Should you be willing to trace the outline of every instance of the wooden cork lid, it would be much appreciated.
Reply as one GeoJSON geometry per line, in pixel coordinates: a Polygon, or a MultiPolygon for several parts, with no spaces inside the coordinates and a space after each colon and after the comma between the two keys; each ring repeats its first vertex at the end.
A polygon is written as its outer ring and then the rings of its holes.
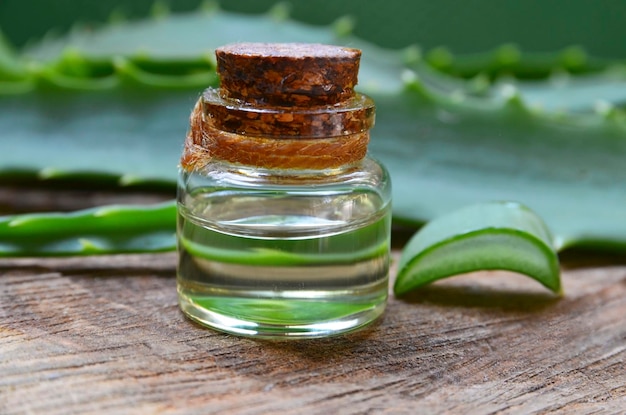
{"type": "Polygon", "coordinates": [[[239,99],[251,104],[261,106],[302,106],[333,105],[354,96],[353,88],[356,84],[361,54],[360,50],[330,45],[289,43],[239,43],[224,46],[216,49],[217,65],[222,93],[229,98],[239,99]]]}
{"type": "Polygon", "coordinates": [[[370,129],[374,124],[375,110],[373,100],[353,90],[356,84],[361,51],[354,49],[318,44],[290,44],[244,43],[220,47],[216,53],[221,84],[219,89],[208,88],[199,99],[190,118],[190,127],[180,165],[187,171],[200,170],[214,159],[242,165],[271,169],[322,170],[339,168],[362,160],[366,156],[370,129]]]}

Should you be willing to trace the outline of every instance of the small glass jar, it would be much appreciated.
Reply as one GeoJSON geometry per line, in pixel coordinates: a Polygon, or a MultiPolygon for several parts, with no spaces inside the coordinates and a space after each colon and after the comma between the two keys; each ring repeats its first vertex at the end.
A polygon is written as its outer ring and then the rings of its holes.
{"type": "Polygon", "coordinates": [[[360,54],[358,50],[325,45],[248,43],[225,46],[216,51],[221,88],[205,90],[191,115],[191,125],[182,158],[178,192],[178,232],[179,260],[177,284],[181,309],[191,320],[224,332],[260,338],[313,338],[345,333],[364,326],[382,315],[387,300],[391,217],[391,183],[386,169],[366,154],[370,128],[374,120],[374,104],[368,97],[354,92],[360,54]]]}

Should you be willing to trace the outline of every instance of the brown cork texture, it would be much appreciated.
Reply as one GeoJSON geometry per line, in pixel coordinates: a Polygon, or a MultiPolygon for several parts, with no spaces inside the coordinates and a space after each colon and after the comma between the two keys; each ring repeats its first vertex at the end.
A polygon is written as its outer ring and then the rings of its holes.
{"type": "Polygon", "coordinates": [[[283,44],[241,43],[221,47],[216,50],[217,68],[223,92],[230,97],[243,100],[255,105],[298,106],[332,105],[350,98],[356,85],[361,52],[356,49],[316,44],[283,44]]]}
{"type": "Polygon", "coordinates": [[[336,105],[330,110],[326,107],[299,107],[295,108],[275,107],[255,107],[248,105],[240,105],[234,100],[220,98],[218,90],[207,89],[202,96],[204,115],[212,120],[212,125],[216,128],[226,132],[249,135],[273,137],[301,137],[305,138],[322,137],[334,137],[359,133],[369,130],[373,126],[375,110],[373,101],[364,95],[358,94],[344,102],[336,105]]]}
{"type": "Polygon", "coordinates": [[[190,118],[190,129],[181,161],[182,167],[189,171],[201,169],[214,159],[255,167],[273,169],[333,169],[358,162],[365,157],[369,140],[369,129],[373,126],[375,109],[371,99],[352,90],[356,83],[360,56],[359,50],[334,46],[314,44],[283,44],[246,43],[220,47],[216,52],[221,83],[221,89],[207,89],[198,101],[190,118]]]}
{"type": "Polygon", "coordinates": [[[185,170],[192,171],[201,169],[213,159],[270,169],[308,169],[313,170],[334,169],[357,162],[365,157],[369,140],[369,132],[367,131],[341,137],[280,139],[263,137],[245,136],[222,131],[213,127],[210,120],[203,116],[202,101],[199,101],[192,114],[190,122],[191,128],[186,140],[181,165],[185,170]]]}

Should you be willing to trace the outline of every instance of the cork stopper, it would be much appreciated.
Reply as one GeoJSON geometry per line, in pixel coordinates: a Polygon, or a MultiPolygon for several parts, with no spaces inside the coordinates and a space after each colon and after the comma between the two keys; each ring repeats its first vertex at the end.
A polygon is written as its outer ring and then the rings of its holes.
{"type": "Polygon", "coordinates": [[[208,88],[199,99],[190,117],[190,127],[180,165],[188,171],[200,170],[214,159],[241,165],[272,169],[320,170],[337,168],[355,163],[365,157],[369,140],[369,129],[374,125],[375,109],[372,99],[353,90],[356,83],[361,52],[355,49],[319,44],[297,44],[242,43],[224,46],[216,50],[220,83],[220,89],[208,88]]]}
{"type": "Polygon", "coordinates": [[[293,106],[301,106],[332,105],[350,98],[354,95],[353,87],[356,85],[361,54],[360,50],[330,45],[290,43],[241,43],[223,46],[216,50],[217,66],[222,92],[227,97],[238,99],[254,105],[293,106]]]}

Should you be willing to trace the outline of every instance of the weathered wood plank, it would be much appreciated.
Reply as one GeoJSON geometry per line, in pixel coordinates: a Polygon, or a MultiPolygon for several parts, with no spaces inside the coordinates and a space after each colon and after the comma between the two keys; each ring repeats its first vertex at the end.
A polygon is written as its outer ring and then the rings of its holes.
{"type": "Polygon", "coordinates": [[[589,263],[570,256],[563,274],[565,297],[558,300],[531,279],[500,272],[477,273],[443,281],[403,299],[391,298],[384,320],[367,330],[339,338],[293,342],[268,342],[233,337],[202,328],[184,318],[177,306],[175,284],[175,254],[139,255],[54,259],[29,258],[0,260],[0,414],[42,413],[63,414],[94,412],[129,413],[344,413],[349,414],[372,413],[624,413],[626,400],[626,265],[605,260],[589,263]]]}
{"type": "Polygon", "coordinates": [[[251,413],[274,412],[411,413],[417,409],[435,412],[449,411],[466,413],[563,411],[620,413],[626,405],[626,266],[612,266],[566,270],[564,274],[566,297],[558,301],[532,281],[501,273],[479,273],[435,285],[404,300],[391,299],[384,321],[369,330],[334,339],[276,343],[237,338],[206,330],[186,320],[176,306],[174,254],[155,255],[87,258],[3,260],[0,264],[0,400],[2,413],[76,413],[107,410],[134,413],[159,412],[223,412],[251,413]]]}

